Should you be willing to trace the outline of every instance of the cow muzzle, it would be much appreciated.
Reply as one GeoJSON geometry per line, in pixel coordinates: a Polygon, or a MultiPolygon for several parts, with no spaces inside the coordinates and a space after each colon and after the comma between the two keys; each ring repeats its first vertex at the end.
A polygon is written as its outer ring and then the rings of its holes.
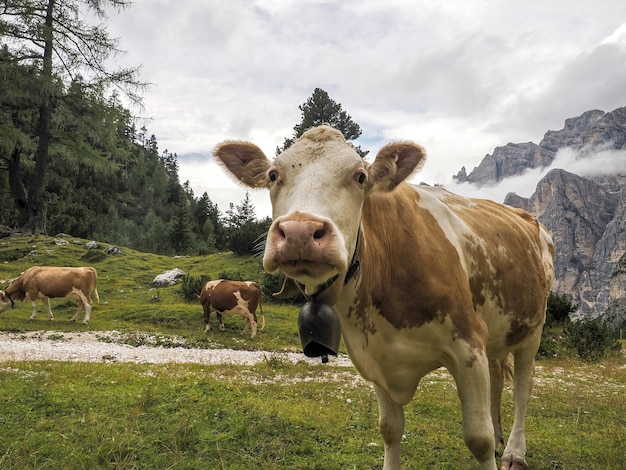
{"type": "Polygon", "coordinates": [[[301,309],[298,318],[298,328],[304,354],[308,357],[321,357],[323,363],[328,362],[328,355],[337,355],[341,336],[341,328],[338,315],[330,305],[316,300],[312,300],[304,305],[301,309]]]}
{"type": "Polygon", "coordinates": [[[269,272],[279,271],[288,277],[308,286],[319,285],[346,269],[347,265],[347,253],[340,240],[337,229],[331,221],[300,213],[296,213],[288,217],[276,219],[269,229],[264,258],[264,267],[269,272]]]}

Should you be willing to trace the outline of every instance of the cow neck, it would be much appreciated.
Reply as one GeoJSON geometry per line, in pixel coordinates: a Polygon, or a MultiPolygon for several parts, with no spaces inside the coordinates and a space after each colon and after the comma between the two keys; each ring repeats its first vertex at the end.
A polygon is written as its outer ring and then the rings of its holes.
{"type": "Polygon", "coordinates": [[[337,302],[340,291],[343,286],[347,285],[357,272],[360,266],[360,259],[358,259],[358,255],[361,239],[361,227],[358,228],[356,243],[352,258],[344,277],[342,286],[335,285],[341,276],[341,273],[334,276],[321,285],[315,294],[309,295],[305,294],[305,290],[304,285],[294,280],[295,284],[302,295],[309,301],[320,301],[328,304],[333,305],[337,302]]]}

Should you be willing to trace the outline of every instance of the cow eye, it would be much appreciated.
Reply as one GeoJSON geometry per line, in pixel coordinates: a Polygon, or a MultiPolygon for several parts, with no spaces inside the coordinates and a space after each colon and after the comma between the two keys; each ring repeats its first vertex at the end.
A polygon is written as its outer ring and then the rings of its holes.
{"type": "Polygon", "coordinates": [[[272,182],[275,182],[278,178],[278,172],[275,170],[269,170],[268,173],[269,180],[272,182]]]}
{"type": "Polygon", "coordinates": [[[359,172],[355,174],[354,179],[358,184],[363,185],[365,182],[367,178],[366,174],[363,172],[359,172]]]}

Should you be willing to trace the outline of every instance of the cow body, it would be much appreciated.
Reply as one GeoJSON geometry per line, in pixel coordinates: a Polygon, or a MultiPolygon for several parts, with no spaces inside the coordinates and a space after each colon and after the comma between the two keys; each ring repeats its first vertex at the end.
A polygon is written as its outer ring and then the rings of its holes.
{"type": "Polygon", "coordinates": [[[39,298],[47,309],[50,320],[54,319],[49,302],[51,298],[68,299],[76,300],[78,304],[77,311],[70,321],[76,321],[81,311],[85,310],[84,324],[89,323],[92,306],[91,293],[94,292],[97,300],[100,301],[97,289],[97,271],[91,267],[56,267],[36,266],[28,269],[10,284],[4,292],[0,291],[0,313],[14,306],[14,301],[28,300],[32,301],[33,311],[30,319],[34,320],[37,314],[36,305],[39,298]]]}
{"type": "Polygon", "coordinates": [[[236,281],[219,279],[221,280],[209,281],[205,284],[199,297],[200,302],[203,308],[206,332],[210,331],[210,325],[209,321],[212,310],[215,310],[220,324],[220,330],[224,330],[223,315],[238,314],[244,319],[245,324],[242,334],[245,334],[251,327],[251,338],[255,338],[257,331],[257,322],[256,309],[259,308],[262,322],[261,329],[265,327],[265,320],[262,309],[262,295],[260,287],[257,283],[248,281],[236,281]]]}
{"type": "Polygon", "coordinates": [[[503,469],[527,469],[524,423],[527,405],[531,394],[534,357],[538,347],[545,316],[546,301],[553,281],[553,245],[549,233],[528,213],[489,201],[459,197],[439,187],[414,187],[403,181],[426,159],[422,148],[408,141],[383,146],[372,164],[364,162],[338,131],[324,125],[308,131],[271,163],[257,146],[247,142],[227,141],[216,148],[214,154],[238,179],[251,187],[269,187],[274,219],[268,233],[263,262],[267,272],[281,272],[309,296],[332,305],[339,314],[344,342],[351,358],[361,375],[374,384],[379,406],[379,423],[385,446],[384,469],[400,468],[400,443],[404,428],[404,407],[413,397],[423,375],[442,366],[450,371],[455,380],[462,408],[464,441],[483,469],[496,469],[495,450],[503,438],[500,422],[500,398],[510,353],[514,359],[515,420],[500,464],[503,469]]]}

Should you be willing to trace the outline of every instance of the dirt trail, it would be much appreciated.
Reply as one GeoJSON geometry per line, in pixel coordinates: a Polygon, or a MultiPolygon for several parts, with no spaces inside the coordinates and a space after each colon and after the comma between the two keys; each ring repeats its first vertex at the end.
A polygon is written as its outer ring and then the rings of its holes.
{"type": "MultiPolygon", "coordinates": [[[[0,332],[0,361],[45,361],[102,362],[163,363],[173,362],[182,363],[252,365],[276,356],[283,360],[294,363],[304,361],[314,364],[321,364],[321,358],[308,358],[301,353],[282,353],[225,349],[207,349],[185,348],[181,342],[180,347],[169,347],[122,344],[128,335],[115,331],[77,332],[36,331],[38,332],[10,333],[0,332]]],[[[346,355],[335,357],[330,357],[327,365],[349,367],[353,365],[346,355]]],[[[145,342],[149,344],[149,336],[145,342]]]]}

